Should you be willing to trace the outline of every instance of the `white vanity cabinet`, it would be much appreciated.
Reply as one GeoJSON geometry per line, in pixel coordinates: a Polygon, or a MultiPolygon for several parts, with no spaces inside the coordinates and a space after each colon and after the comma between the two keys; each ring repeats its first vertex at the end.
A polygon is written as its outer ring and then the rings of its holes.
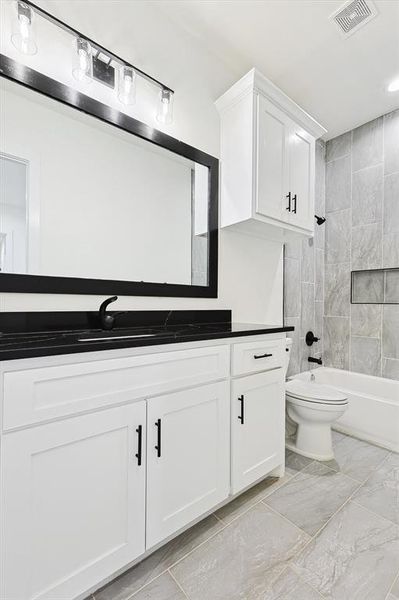
{"type": "Polygon", "coordinates": [[[283,475],[284,465],[284,380],[283,369],[285,333],[247,337],[7,361],[0,363],[1,433],[1,527],[0,600],[80,600],[181,531],[227,502],[233,495],[278,469],[283,475]],[[240,396],[244,397],[243,422],[239,422],[240,396]]]}
{"type": "Polygon", "coordinates": [[[281,241],[293,235],[312,235],[314,228],[315,142],[326,130],[268,80],[256,70],[252,69],[216,102],[221,118],[221,223],[223,227],[232,226],[244,232],[281,241]]]}

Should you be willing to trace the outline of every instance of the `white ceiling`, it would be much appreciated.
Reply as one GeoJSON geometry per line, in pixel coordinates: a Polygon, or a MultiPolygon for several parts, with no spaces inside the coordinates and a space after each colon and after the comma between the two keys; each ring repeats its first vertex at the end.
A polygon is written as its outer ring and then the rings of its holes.
{"type": "Polygon", "coordinates": [[[244,73],[254,65],[326,127],[328,139],[399,107],[399,92],[389,94],[385,88],[391,80],[399,76],[399,0],[375,0],[378,16],[348,38],[343,38],[328,17],[345,2],[332,0],[162,0],[154,0],[155,4],[182,27],[201,40],[208,50],[244,73]]]}
{"type": "MultiPolygon", "coordinates": [[[[389,94],[385,89],[391,80],[399,76],[399,0],[374,0],[379,15],[347,39],[343,38],[329,17],[344,2],[333,0],[36,0],[45,8],[81,31],[160,79],[176,90],[184,98],[198,93],[197,105],[193,105],[192,110],[203,110],[205,97],[211,103],[242,75],[255,66],[320,122],[328,131],[326,140],[399,107],[399,92],[389,94]]],[[[181,130],[182,138],[190,139],[190,123],[181,130]]]]}

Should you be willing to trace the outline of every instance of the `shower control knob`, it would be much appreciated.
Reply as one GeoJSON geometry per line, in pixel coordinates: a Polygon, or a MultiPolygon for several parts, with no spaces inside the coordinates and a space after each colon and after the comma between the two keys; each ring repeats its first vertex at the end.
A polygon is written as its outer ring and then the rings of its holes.
{"type": "Polygon", "coordinates": [[[314,336],[313,332],[312,331],[308,331],[305,338],[306,343],[308,346],[312,346],[314,342],[318,342],[319,340],[319,338],[314,336]]]}

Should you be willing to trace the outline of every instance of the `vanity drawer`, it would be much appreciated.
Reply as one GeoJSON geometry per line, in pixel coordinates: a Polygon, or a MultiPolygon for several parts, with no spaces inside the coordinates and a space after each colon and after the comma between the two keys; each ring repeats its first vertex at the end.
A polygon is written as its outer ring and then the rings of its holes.
{"type": "Polygon", "coordinates": [[[181,388],[194,386],[229,377],[230,355],[230,348],[226,345],[111,359],[88,361],[82,357],[82,362],[34,368],[5,372],[3,383],[3,428],[8,429],[72,415],[89,410],[169,392],[181,388]]]}
{"type": "Polygon", "coordinates": [[[232,375],[241,375],[273,369],[283,366],[285,343],[283,339],[234,344],[232,351],[232,375]]]}

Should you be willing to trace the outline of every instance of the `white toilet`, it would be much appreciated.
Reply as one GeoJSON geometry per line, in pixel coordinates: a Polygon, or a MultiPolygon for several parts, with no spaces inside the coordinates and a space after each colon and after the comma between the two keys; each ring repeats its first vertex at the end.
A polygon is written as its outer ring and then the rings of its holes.
{"type": "MultiPolygon", "coordinates": [[[[286,447],[299,454],[320,461],[326,461],[334,459],[334,455],[332,445],[331,424],[343,415],[348,405],[348,398],[338,391],[325,385],[321,385],[312,380],[309,372],[309,380],[303,380],[295,377],[286,383],[286,407],[288,418],[296,424],[296,430],[293,435],[286,438],[286,447]]],[[[286,371],[288,368],[292,343],[292,339],[287,338],[286,371]]],[[[289,428],[289,422],[286,427],[289,428]]]]}

